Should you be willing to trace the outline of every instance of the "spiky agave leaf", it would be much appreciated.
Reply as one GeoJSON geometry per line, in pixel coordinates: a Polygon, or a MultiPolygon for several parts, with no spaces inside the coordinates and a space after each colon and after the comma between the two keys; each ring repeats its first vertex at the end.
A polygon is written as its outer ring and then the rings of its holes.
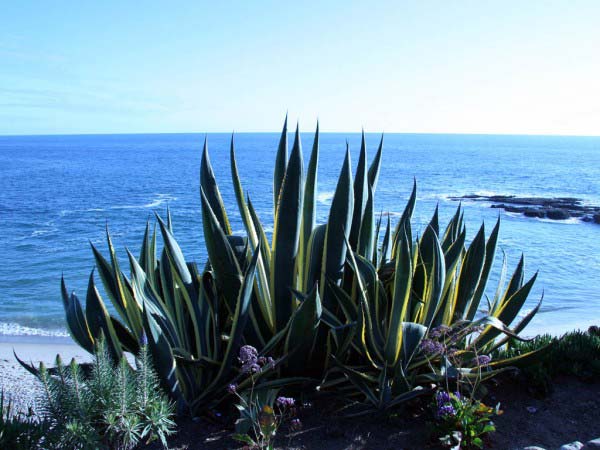
{"type": "Polygon", "coordinates": [[[303,201],[303,171],[302,154],[299,127],[296,131],[294,145],[281,187],[278,207],[276,211],[273,236],[270,286],[273,306],[275,313],[276,331],[284,328],[295,309],[295,301],[291,288],[295,285],[296,277],[296,260],[298,252],[303,201]]]}
{"type": "Polygon", "coordinates": [[[345,241],[349,235],[354,205],[352,190],[352,180],[350,154],[347,144],[346,154],[336,189],[333,197],[325,233],[323,248],[322,276],[320,281],[321,297],[324,306],[330,310],[335,311],[335,301],[327,281],[339,283],[342,279],[346,253],[346,245],[345,241]]]}

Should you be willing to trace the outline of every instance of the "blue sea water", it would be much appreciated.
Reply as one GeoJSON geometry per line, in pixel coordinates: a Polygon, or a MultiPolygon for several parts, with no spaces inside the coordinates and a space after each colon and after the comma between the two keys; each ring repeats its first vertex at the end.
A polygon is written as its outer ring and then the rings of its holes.
{"type": "MultiPolygon", "coordinates": [[[[199,169],[203,134],[153,134],[149,135],[109,135],[0,137],[0,335],[65,335],[59,279],[63,272],[68,286],[84,300],[88,277],[94,263],[89,241],[105,251],[105,227],[107,223],[122,258],[127,247],[137,254],[147,220],[156,212],[164,215],[168,204],[171,208],[176,236],[189,260],[205,262],[199,195],[199,169]]],[[[383,163],[376,198],[376,211],[389,212],[396,221],[404,207],[416,176],[418,189],[415,225],[421,231],[439,202],[441,223],[446,224],[458,205],[448,197],[476,193],[579,197],[592,204],[600,205],[600,137],[570,137],[389,134],[385,136],[383,163]]],[[[464,202],[468,235],[471,239],[483,221],[488,234],[499,214],[502,220],[499,244],[508,259],[509,271],[515,267],[522,252],[526,255],[526,276],[531,276],[539,269],[539,277],[524,311],[533,307],[544,292],[543,308],[528,329],[529,334],[545,331],[558,333],[600,322],[600,226],[571,220],[561,222],[532,219],[508,214],[484,203],[464,202]]],[[[264,222],[272,224],[272,173],[278,133],[250,133],[236,135],[238,165],[243,183],[264,222]]],[[[318,174],[318,220],[325,221],[344,154],[346,138],[350,144],[354,166],[357,162],[360,134],[326,134],[321,135],[321,153],[318,174]]],[[[230,180],[228,134],[208,134],[211,159],[235,233],[243,233],[230,180]]],[[[367,134],[369,157],[374,155],[380,135],[367,134]]],[[[306,160],[312,144],[312,133],[301,136],[306,160]]],[[[498,252],[490,287],[500,272],[502,252],[498,252]]]]}

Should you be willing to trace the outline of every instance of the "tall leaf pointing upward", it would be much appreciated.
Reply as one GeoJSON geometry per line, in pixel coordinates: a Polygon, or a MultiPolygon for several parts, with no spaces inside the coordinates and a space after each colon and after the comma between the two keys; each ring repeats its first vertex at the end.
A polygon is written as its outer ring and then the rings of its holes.
{"type": "Polygon", "coordinates": [[[300,231],[303,193],[302,181],[303,177],[303,164],[299,130],[297,127],[294,144],[279,196],[279,204],[276,212],[272,252],[271,277],[271,291],[275,313],[277,330],[283,329],[295,308],[293,307],[295,300],[291,290],[295,284],[295,268],[300,231]]]}
{"type": "Polygon", "coordinates": [[[368,185],[366,145],[364,131],[363,129],[359,160],[356,171],[356,176],[354,182],[354,208],[349,240],[350,244],[356,250],[359,239],[359,234],[363,216],[368,198],[368,185]]]}
{"type": "Polygon", "coordinates": [[[315,227],[316,217],[316,196],[317,174],[319,150],[319,124],[317,123],[313,145],[307,172],[304,193],[303,209],[300,240],[297,266],[300,280],[304,281],[306,276],[304,272],[305,261],[307,257],[307,247],[312,233],[315,227]]]}
{"type": "Polygon", "coordinates": [[[273,189],[274,203],[274,211],[277,212],[279,196],[284,177],[286,172],[288,143],[287,142],[287,114],[286,116],[281,135],[276,157],[274,173],[273,189]]]}
{"type": "Polygon", "coordinates": [[[389,320],[389,326],[384,349],[387,364],[392,367],[396,366],[402,346],[403,330],[403,323],[406,318],[412,280],[413,269],[409,238],[403,229],[402,233],[397,243],[396,255],[395,272],[392,296],[392,305],[389,320]]]}
{"type": "Polygon", "coordinates": [[[370,186],[372,187],[373,193],[375,193],[378,181],[380,170],[382,154],[383,142],[384,138],[383,134],[382,134],[377,152],[369,168],[368,173],[368,178],[370,186]]]}
{"type": "Polygon", "coordinates": [[[201,188],[207,200],[221,227],[226,235],[232,234],[231,228],[229,222],[218,186],[214,174],[210,161],[208,153],[207,139],[205,138],[204,146],[200,171],[200,180],[201,188]]]}
{"type": "Polygon", "coordinates": [[[329,218],[326,228],[322,266],[323,274],[320,285],[322,303],[326,308],[330,309],[336,304],[335,295],[331,290],[329,283],[337,283],[341,280],[346,256],[346,240],[349,234],[354,205],[352,189],[353,184],[352,179],[350,153],[347,143],[346,150],[346,155],[331,205],[329,218]]]}

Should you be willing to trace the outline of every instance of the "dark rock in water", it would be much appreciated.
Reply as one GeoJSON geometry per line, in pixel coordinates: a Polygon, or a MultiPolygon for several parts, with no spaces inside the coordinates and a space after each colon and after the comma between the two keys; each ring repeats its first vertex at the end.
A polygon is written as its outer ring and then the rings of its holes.
{"type": "MultiPolygon", "coordinates": [[[[523,214],[528,217],[536,217],[541,218],[545,217],[545,214],[543,210],[535,208],[526,208],[523,210],[523,214]]],[[[519,211],[514,211],[517,212],[519,211]]]]}
{"type": "Polygon", "coordinates": [[[509,212],[522,214],[527,217],[542,218],[547,218],[553,220],[565,220],[572,217],[579,218],[585,222],[594,222],[600,225],[600,206],[592,206],[583,204],[581,199],[569,197],[554,197],[550,198],[536,197],[520,197],[509,195],[503,195],[483,196],[472,194],[459,197],[450,197],[451,200],[460,200],[481,201],[492,202],[491,207],[502,209],[509,212]]]}
{"type": "Polygon", "coordinates": [[[571,214],[567,210],[563,209],[550,209],[546,211],[546,215],[549,219],[558,220],[565,220],[570,218],[571,214]]]}

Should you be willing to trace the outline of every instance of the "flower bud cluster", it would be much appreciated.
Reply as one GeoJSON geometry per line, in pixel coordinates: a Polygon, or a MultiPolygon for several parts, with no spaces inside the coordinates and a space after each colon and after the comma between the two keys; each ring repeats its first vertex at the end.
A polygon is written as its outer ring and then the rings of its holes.
{"type": "Polygon", "coordinates": [[[258,352],[256,348],[250,345],[245,345],[240,348],[238,360],[241,365],[241,369],[243,373],[250,374],[258,373],[265,368],[273,367],[275,362],[273,358],[270,357],[258,356],[258,352]]]}

